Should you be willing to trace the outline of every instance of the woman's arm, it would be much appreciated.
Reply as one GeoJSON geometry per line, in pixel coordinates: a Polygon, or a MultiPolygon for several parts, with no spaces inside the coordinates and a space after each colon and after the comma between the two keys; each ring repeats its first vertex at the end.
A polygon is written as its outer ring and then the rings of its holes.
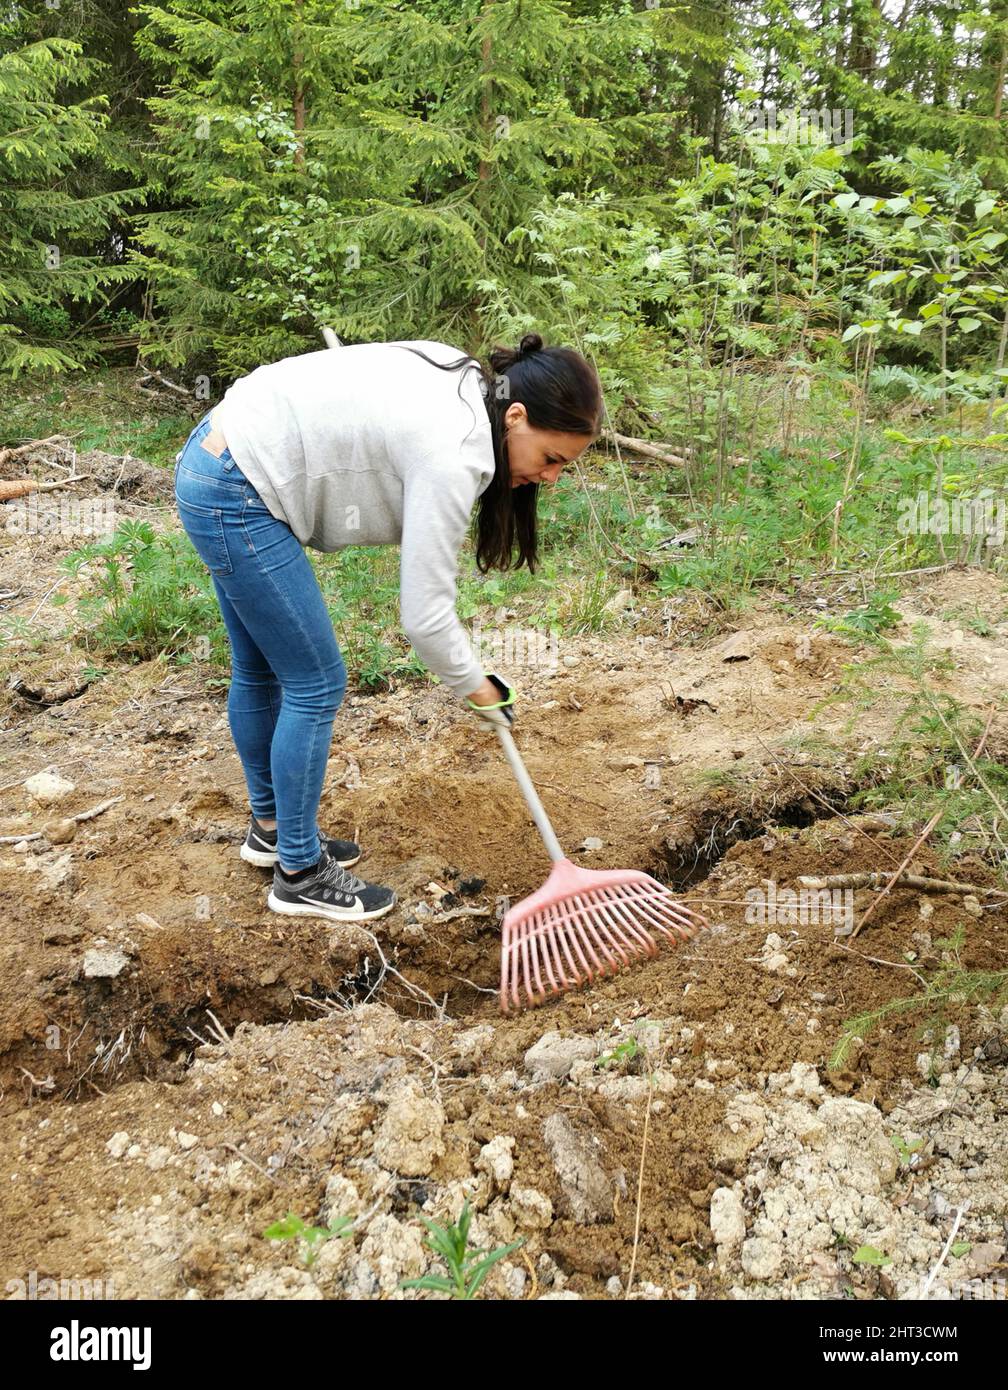
{"type": "Polygon", "coordinates": [[[403,631],[425,665],[460,698],[473,698],[475,703],[489,704],[498,702],[499,694],[489,681],[456,612],[458,555],[469,527],[472,510],[483,476],[476,458],[469,462],[455,450],[447,463],[432,461],[410,471],[404,483],[400,578],[400,608],[403,631]]]}

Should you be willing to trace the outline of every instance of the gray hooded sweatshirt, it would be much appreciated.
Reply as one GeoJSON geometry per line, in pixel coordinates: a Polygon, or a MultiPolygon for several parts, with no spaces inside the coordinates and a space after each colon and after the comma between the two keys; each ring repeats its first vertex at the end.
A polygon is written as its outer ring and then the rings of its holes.
{"type": "MultiPolygon", "coordinates": [[[[489,418],[476,367],[442,372],[397,342],[352,345],[294,356],[258,368],[233,384],[213,412],[213,424],[222,431],[237,465],[273,515],[287,524],[300,543],[327,553],[351,545],[400,544],[400,615],[405,634],[424,664],[460,698],[476,690],[485,673],[455,612],[458,557],[476,500],[491,482],[495,467],[489,418]]],[[[458,349],[432,340],[409,342],[436,361],[447,362],[465,355],[458,349]]]]}

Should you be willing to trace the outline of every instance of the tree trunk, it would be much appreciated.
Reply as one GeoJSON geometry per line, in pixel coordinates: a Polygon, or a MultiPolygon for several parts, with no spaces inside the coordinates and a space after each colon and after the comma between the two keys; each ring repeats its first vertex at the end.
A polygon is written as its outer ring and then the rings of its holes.
{"type": "Polygon", "coordinates": [[[294,46],[292,63],[293,71],[293,110],[296,147],[294,153],[294,166],[303,169],[304,159],[304,137],[306,109],[303,70],[304,54],[303,50],[302,21],[302,0],[296,0],[294,11],[294,46]]]}

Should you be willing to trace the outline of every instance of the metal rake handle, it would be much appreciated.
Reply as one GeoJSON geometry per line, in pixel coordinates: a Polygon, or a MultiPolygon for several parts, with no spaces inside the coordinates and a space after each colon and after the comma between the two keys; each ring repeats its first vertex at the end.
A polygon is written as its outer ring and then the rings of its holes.
{"type": "Polygon", "coordinates": [[[506,756],[524,799],[536,824],[550,858],[554,862],[566,859],[565,855],[514,742],[510,730],[496,723],[495,728],[506,756]]]}

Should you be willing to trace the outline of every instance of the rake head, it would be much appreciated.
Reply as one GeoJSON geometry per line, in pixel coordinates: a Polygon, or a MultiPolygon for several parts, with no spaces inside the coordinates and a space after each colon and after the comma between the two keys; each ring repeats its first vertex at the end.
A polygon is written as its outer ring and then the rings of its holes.
{"type": "Polygon", "coordinates": [[[689,939],[711,925],[707,918],[676,902],[670,890],[641,870],[592,871],[579,867],[566,858],[556,860],[545,886],[512,907],[502,920],[501,1007],[504,1013],[544,1002],[547,998],[576,988],[659,952],[655,932],[674,944],[689,939]]]}

